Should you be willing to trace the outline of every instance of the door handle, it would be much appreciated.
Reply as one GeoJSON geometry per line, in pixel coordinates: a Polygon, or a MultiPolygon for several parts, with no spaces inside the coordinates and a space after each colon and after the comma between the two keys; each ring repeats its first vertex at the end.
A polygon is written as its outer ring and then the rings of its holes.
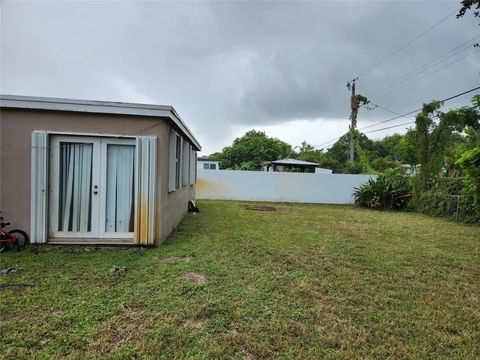
{"type": "Polygon", "coordinates": [[[96,195],[98,194],[98,191],[94,190],[96,191],[93,191],[93,194],[96,195]]]}

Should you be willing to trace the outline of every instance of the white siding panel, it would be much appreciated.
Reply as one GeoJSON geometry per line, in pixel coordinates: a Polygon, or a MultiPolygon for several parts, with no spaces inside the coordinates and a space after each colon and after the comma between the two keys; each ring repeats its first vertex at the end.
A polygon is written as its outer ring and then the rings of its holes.
{"type": "Polygon", "coordinates": [[[135,211],[134,234],[134,239],[135,243],[145,245],[155,245],[155,213],[156,191],[156,182],[157,178],[156,169],[157,147],[157,141],[156,137],[140,136],[136,138],[136,145],[135,178],[136,182],[135,191],[135,211]]]}
{"type": "Polygon", "coordinates": [[[33,131],[32,136],[31,163],[31,220],[30,241],[33,243],[47,243],[48,226],[47,219],[48,211],[47,207],[48,191],[48,152],[49,154],[48,133],[45,131],[33,131]]]}

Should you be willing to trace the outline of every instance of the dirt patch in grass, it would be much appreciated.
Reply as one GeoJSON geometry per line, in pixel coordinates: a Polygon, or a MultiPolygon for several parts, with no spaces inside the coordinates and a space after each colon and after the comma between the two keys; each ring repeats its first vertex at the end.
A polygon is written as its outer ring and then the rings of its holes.
{"type": "Polygon", "coordinates": [[[252,205],[249,205],[245,207],[247,210],[260,211],[267,211],[274,212],[278,210],[278,208],[271,206],[252,205]]]}
{"type": "Polygon", "coordinates": [[[145,311],[141,309],[122,309],[115,314],[105,319],[105,320],[99,328],[94,342],[88,345],[90,348],[96,352],[105,354],[128,345],[130,343],[138,341],[146,333],[151,330],[153,321],[145,311]]]}
{"type": "Polygon", "coordinates": [[[0,328],[4,325],[11,324],[9,323],[16,322],[22,320],[22,317],[20,316],[12,316],[5,314],[1,314],[0,317],[0,328]]]}
{"type": "Polygon", "coordinates": [[[171,256],[173,257],[168,257],[160,258],[160,263],[167,264],[172,264],[188,262],[193,258],[189,257],[185,257],[171,256]]]}
{"type": "Polygon", "coordinates": [[[192,272],[186,272],[188,273],[184,273],[183,277],[188,281],[198,284],[205,284],[207,281],[207,277],[201,274],[196,273],[192,272]]]}
{"type": "Polygon", "coordinates": [[[202,329],[205,325],[205,320],[201,319],[196,319],[192,320],[189,320],[185,321],[183,325],[185,328],[194,329],[202,329]]]}

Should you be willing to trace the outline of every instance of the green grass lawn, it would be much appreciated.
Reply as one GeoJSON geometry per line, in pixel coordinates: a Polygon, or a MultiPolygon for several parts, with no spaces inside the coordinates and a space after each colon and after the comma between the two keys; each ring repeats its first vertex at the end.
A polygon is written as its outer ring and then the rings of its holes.
{"type": "Polygon", "coordinates": [[[284,204],[267,204],[278,208],[273,212],[248,210],[246,202],[200,201],[201,213],[187,216],[175,233],[159,248],[146,250],[40,246],[23,251],[0,254],[1,268],[18,267],[23,269],[18,275],[0,275],[0,284],[27,283],[34,287],[8,287],[0,290],[0,357],[8,359],[35,358],[237,358],[241,359],[274,358],[336,359],[379,358],[480,359],[480,228],[412,213],[379,212],[346,206],[284,204]],[[205,276],[198,284],[186,278],[193,273],[205,276]],[[108,272],[113,265],[128,267],[126,272],[108,272]]]}

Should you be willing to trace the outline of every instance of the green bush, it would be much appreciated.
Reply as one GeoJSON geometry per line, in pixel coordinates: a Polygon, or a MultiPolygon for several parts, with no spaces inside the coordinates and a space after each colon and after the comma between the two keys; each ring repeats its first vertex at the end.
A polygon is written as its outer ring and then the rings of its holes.
{"type": "Polygon", "coordinates": [[[400,209],[404,208],[412,193],[412,188],[408,177],[401,175],[396,171],[392,169],[387,169],[384,173],[355,189],[354,194],[356,204],[365,207],[381,210],[400,209]]]}
{"type": "Polygon", "coordinates": [[[463,189],[463,193],[465,197],[473,199],[473,204],[476,210],[480,213],[480,145],[470,150],[466,151],[456,163],[458,165],[460,165],[465,177],[465,184],[463,189]]]}
{"type": "Polygon", "coordinates": [[[428,215],[444,217],[463,222],[476,224],[480,223],[480,212],[475,205],[475,198],[464,191],[465,185],[465,178],[457,177],[439,177],[432,185],[431,189],[427,191],[415,191],[411,205],[411,209],[428,215]]]}
{"type": "Polygon", "coordinates": [[[363,165],[358,162],[347,161],[344,171],[345,174],[359,174],[364,173],[363,165]]]}

